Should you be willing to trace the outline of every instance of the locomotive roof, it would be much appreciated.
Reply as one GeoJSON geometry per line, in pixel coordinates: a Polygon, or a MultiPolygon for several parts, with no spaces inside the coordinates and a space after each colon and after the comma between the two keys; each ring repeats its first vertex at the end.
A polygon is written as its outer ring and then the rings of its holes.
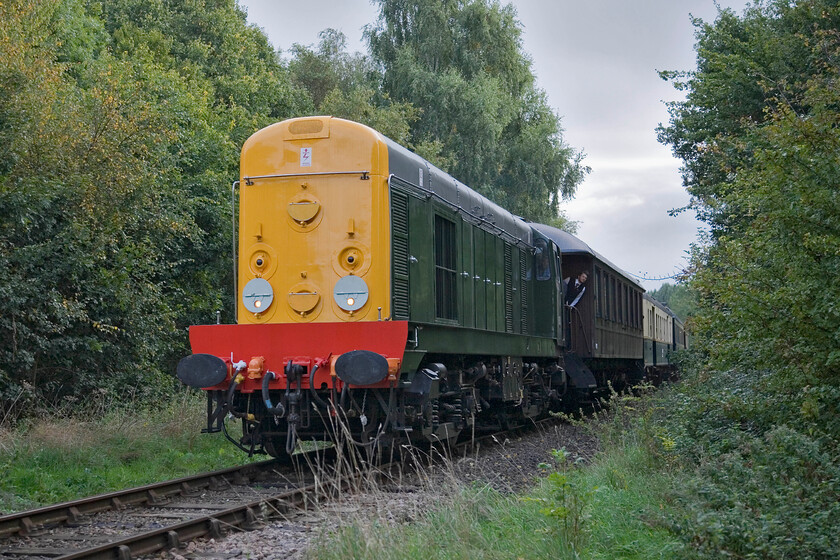
{"type": "Polygon", "coordinates": [[[418,190],[443,202],[462,215],[464,220],[505,238],[511,243],[533,247],[532,231],[528,223],[512,214],[411,151],[383,136],[388,147],[390,172],[403,182],[418,190]]]}
{"type": "Polygon", "coordinates": [[[637,286],[644,291],[644,289],[639,281],[601,255],[580,239],[569,233],[554,227],[543,224],[532,223],[530,224],[533,228],[553,241],[558,247],[562,254],[586,254],[601,262],[626,279],[637,286]]]}

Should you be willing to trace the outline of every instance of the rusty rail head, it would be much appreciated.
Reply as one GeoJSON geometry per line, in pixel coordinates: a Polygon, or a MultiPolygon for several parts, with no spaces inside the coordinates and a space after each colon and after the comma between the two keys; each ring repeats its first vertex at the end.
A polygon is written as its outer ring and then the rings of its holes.
{"type": "Polygon", "coordinates": [[[16,535],[26,536],[38,527],[58,525],[69,522],[76,522],[81,515],[101,512],[141,504],[156,505],[173,495],[180,495],[217,484],[219,480],[228,480],[245,472],[253,471],[257,472],[276,465],[276,461],[270,460],[177,479],[110,493],[21,512],[0,516],[0,539],[16,535]]]}

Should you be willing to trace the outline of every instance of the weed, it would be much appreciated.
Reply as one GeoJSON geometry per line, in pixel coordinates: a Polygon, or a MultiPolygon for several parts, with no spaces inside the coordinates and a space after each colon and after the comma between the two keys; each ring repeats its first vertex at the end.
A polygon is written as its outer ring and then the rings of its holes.
{"type": "Polygon", "coordinates": [[[105,413],[68,416],[64,413],[4,428],[0,433],[0,510],[8,512],[210,470],[240,464],[246,458],[216,434],[200,434],[205,405],[202,396],[193,392],[180,395],[152,409],[115,409],[105,413]]]}

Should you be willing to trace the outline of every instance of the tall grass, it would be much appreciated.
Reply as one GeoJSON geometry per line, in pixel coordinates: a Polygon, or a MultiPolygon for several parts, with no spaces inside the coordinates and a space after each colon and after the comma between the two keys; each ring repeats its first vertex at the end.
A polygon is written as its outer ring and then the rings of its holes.
{"type": "Polygon", "coordinates": [[[13,427],[0,427],[0,510],[6,513],[95,494],[240,464],[248,458],[218,434],[200,434],[205,422],[205,396],[190,390],[155,408],[128,408],[112,409],[103,402],[83,414],[57,411],[48,416],[19,422],[13,427]]]}
{"type": "Polygon", "coordinates": [[[604,450],[589,464],[571,462],[563,449],[547,451],[542,475],[535,477],[533,490],[524,495],[496,491],[488,485],[476,482],[471,484],[456,476],[457,466],[453,464],[421,475],[425,490],[433,495],[417,513],[410,524],[396,523],[388,508],[391,496],[381,495],[382,508],[374,514],[366,514],[347,520],[318,543],[312,553],[313,557],[323,560],[352,558],[397,560],[547,558],[557,559],[670,558],[679,557],[687,550],[663,512],[672,510],[671,494],[676,483],[661,442],[638,424],[649,425],[648,398],[624,397],[616,400],[612,411],[601,413],[597,419],[586,424],[605,440],[604,450]]]}

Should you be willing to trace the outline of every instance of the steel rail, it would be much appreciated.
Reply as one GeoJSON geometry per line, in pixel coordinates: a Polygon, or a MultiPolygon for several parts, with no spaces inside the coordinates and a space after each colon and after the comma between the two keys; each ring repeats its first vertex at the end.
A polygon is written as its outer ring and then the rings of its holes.
{"type": "Polygon", "coordinates": [[[203,488],[214,488],[228,481],[240,479],[252,470],[258,472],[277,466],[276,460],[269,460],[260,462],[172,480],[104,494],[7,515],[0,516],[0,538],[7,538],[14,535],[26,536],[44,526],[77,522],[81,515],[90,514],[137,505],[158,505],[169,496],[187,494],[203,488]]]}
{"type": "MultiPolygon", "coordinates": [[[[161,550],[177,548],[192,540],[204,537],[222,538],[227,529],[253,530],[258,528],[263,520],[279,516],[304,503],[320,484],[314,483],[192,519],[92,547],[57,556],[58,560],[127,560],[142,555],[153,554],[161,550]]],[[[185,493],[210,486],[215,479],[221,485],[221,479],[244,476],[244,471],[268,469],[278,464],[274,461],[265,461],[258,463],[184,478],[121,492],[117,492],[2,517],[0,523],[8,520],[10,527],[13,519],[18,519],[18,527],[25,526],[30,530],[35,527],[34,518],[41,523],[58,523],[77,520],[80,515],[118,508],[123,505],[149,504],[153,506],[166,496],[185,493]]],[[[490,434],[484,434],[449,446],[450,452],[474,446],[488,440],[534,428],[557,420],[553,418],[545,418],[490,434]]],[[[368,474],[364,469],[342,479],[340,488],[349,489],[352,483],[368,474]]],[[[399,462],[377,465],[371,472],[378,476],[399,462]]]]}
{"type": "MultiPolygon", "coordinates": [[[[307,495],[316,489],[317,484],[311,484],[304,487],[287,491],[271,497],[264,498],[204,516],[133,536],[114,542],[60,556],[57,560],[128,560],[139,555],[152,554],[164,549],[176,548],[192,540],[207,536],[214,538],[221,538],[226,528],[235,527],[245,530],[257,529],[261,520],[267,517],[263,512],[272,511],[277,515],[303,503],[307,495]]],[[[360,472],[353,476],[361,476],[360,472]]],[[[350,482],[347,478],[346,485],[350,482]]]]}
{"type": "MultiPolygon", "coordinates": [[[[165,549],[177,548],[188,541],[208,536],[218,539],[222,537],[224,529],[234,527],[249,530],[257,529],[262,520],[280,515],[297,506],[304,504],[309,494],[314,492],[320,484],[315,483],[305,486],[208,515],[130,537],[114,542],[60,556],[56,560],[128,560],[139,555],[152,554],[165,549]]],[[[553,418],[547,418],[497,433],[483,435],[452,445],[452,449],[466,448],[501,435],[516,433],[523,429],[532,428],[553,420],[553,418]]],[[[363,469],[341,480],[342,489],[351,488],[351,483],[362,478],[367,474],[363,469]]],[[[377,476],[398,462],[394,462],[377,466],[372,472],[377,476]]]]}

